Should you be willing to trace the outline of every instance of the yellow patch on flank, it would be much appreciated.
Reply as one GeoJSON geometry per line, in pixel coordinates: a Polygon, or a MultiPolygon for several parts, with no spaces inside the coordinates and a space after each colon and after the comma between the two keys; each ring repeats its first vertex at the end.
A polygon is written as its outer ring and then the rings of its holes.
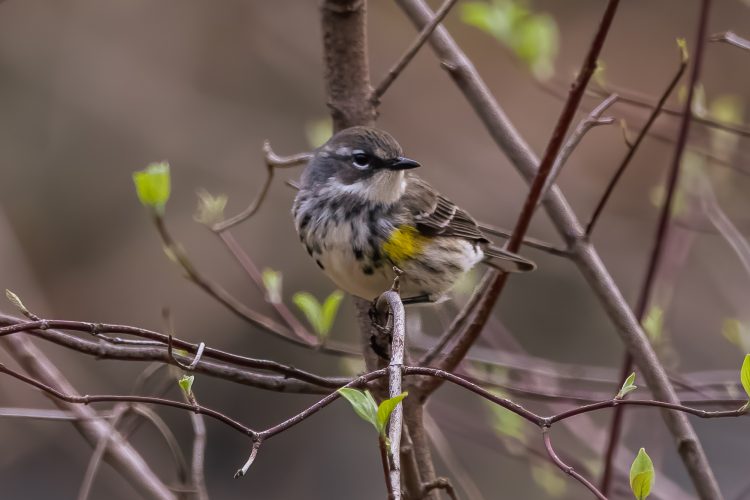
{"type": "Polygon", "coordinates": [[[393,262],[397,264],[406,260],[412,259],[421,253],[428,240],[428,238],[420,234],[415,227],[405,225],[401,225],[392,232],[387,240],[383,243],[382,248],[383,253],[393,262]]]}

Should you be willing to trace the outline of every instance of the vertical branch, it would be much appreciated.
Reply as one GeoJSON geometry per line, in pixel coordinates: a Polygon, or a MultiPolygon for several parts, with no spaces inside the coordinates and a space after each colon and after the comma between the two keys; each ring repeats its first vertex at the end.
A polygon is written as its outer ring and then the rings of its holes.
{"type": "MultiPolygon", "coordinates": [[[[327,102],[331,112],[335,131],[357,125],[373,125],[377,112],[370,81],[366,36],[366,0],[323,0],[321,10],[327,102]]],[[[422,408],[418,401],[408,398],[404,403],[405,422],[413,445],[409,452],[414,457],[407,462],[417,464],[421,482],[435,480],[434,469],[428,443],[425,438],[421,414],[422,408]]],[[[380,360],[369,347],[369,339],[377,334],[372,326],[369,314],[370,302],[360,299],[355,299],[357,318],[365,362],[368,370],[378,369],[380,360]]],[[[409,477],[405,482],[410,497],[417,498],[421,495],[421,483],[409,477]],[[413,485],[420,487],[419,491],[411,491],[413,485]]],[[[438,498],[436,493],[431,492],[424,496],[426,500],[438,498]]]]}
{"type": "MultiPolygon", "coordinates": [[[[405,339],[405,318],[404,307],[396,288],[399,277],[397,277],[393,289],[386,292],[380,296],[379,302],[384,302],[388,304],[390,319],[390,329],[392,337],[391,356],[388,369],[389,381],[389,398],[394,398],[402,393],[402,371],[404,363],[405,339]]],[[[390,444],[390,484],[392,496],[395,500],[401,500],[401,461],[399,453],[403,426],[403,406],[400,402],[391,414],[388,433],[390,444]]]]}
{"type": "Polygon", "coordinates": [[[366,0],[324,0],[322,7],[322,19],[326,91],[335,131],[357,125],[372,125],[376,117],[376,109],[371,100],[372,90],[370,82],[369,65],[367,54],[366,21],[366,0]]]}

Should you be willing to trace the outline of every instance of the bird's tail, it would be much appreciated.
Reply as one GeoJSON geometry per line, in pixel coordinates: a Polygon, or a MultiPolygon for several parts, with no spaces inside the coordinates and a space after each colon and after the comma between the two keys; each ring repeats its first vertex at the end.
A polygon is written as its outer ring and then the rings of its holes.
{"type": "Polygon", "coordinates": [[[483,247],[484,257],[484,263],[500,271],[508,273],[524,272],[533,271],[536,267],[535,263],[516,254],[507,251],[503,249],[491,246],[483,247]]]}

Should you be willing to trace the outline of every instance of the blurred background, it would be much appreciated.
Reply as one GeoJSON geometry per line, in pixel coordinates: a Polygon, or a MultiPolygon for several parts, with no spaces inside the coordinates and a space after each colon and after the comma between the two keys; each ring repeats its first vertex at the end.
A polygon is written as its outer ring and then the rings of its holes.
{"type": "MultiPolygon", "coordinates": [[[[0,4],[0,287],[12,289],[41,317],[130,324],[160,330],[162,307],[171,308],[178,337],[244,355],[275,360],[327,375],[348,375],[359,369],[358,361],[289,346],[242,322],[184,279],[164,254],[156,232],[134,192],[131,174],[154,161],[168,160],[172,168],[172,196],[165,215],[168,225],[199,268],[251,306],[273,316],[262,295],[208,229],[193,220],[199,189],[228,196],[227,215],[238,213],[253,199],[265,176],[261,146],[268,138],[279,155],[307,151],[326,131],[318,2],[229,0],[219,2],[181,1],[7,0],[0,4]]],[[[750,345],[749,276],[745,235],[750,234],[748,140],[745,135],[694,124],[665,261],[649,313],[648,330],[669,369],[737,396],[737,371],[750,345]]],[[[526,249],[540,270],[512,279],[481,342],[466,369],[506,385],[524,383],[562,394],[583,390],[615,393],[623,348],[607,316],[575,267],[564,259],[526,249]],[[538,368],[536,376],[516,368],[538,368]]],[[[560,99],[575,75],[604,7],[604,1],[500,0],[484,4],[459,1],[445,23],[524,137],[541,154],[563,103],[560,99]]],[[[425,165],[419,173],[481,221],[510,229],[520,210],[527,188],[426,46],[383,97],[379,124],[399,139],[407,154],[425,165]]],[[[247,440],[209,419],[206,480],[212,499],[381,498],[385,495],[375,433],[342,402],[336,404],[266,444],[244,480],[231,479],[248,454],[247,440]]],[[[469,498],[585,498],[589,493],[526,448],[541,451],[536,431],[464,393],[445,387],[428,407],[435,429],[437,466],[469,498]]],[[[590,110],[614,89],[655,102],[679,67],[675,38],[684,36],[692,53],[698,1],[623,1],[602,54],[603,66],[582,111],[590,110]]],[[[610,202],[592,239],[626,298],[634,304],[645,270],[663,193],[659,188],[672,157],[678,119],[664,115],[656,122],[610,202]]],[[[93,450],[67,422],[2,418],[0,425],[2,498],[75,498],[93,450]]],[[[233,233],[259,266],[282,273],[284,299],[293,309],[292,294],[306,290],[322,300],[335,289],[300,248],[289,213],[295,192],[282,181],[299,177],[300,169],[280,171],[260,212],[233,233]]],[[[627,149],[619,119],[625,119],[631,139],[647,118],[649,110],[620,102],[607,112],[617,123],[589,131],[558,180],[582,222],[588,217],[627,149]]],[[[709,43],[694,113],[724,123],[741,125],[750,87],[750,53],[725,44],[709,43]]],[[[258,429],[280,421],[310,405],[317,397],[272,393],[198,375],[193,389],[200,401],[258,429]]],[[[620,466],[626,471],[638,447],[645,446],[657,465],[657,486],[690,498],[693,491],[657,411],[628,411],[620,466]]],[[[745,457],[750,443],[745,420],[694,421],[727,498],[750,498],[745,457]]],[[[83,394],[127,393],[146,364],[99,360],[35,340],[83,394]]],[[[394,3],[369,1],[368,32],[372,79],[376,83],[416,36],[415,29],[394,3]]],[[[558,452],[596,479],[610,411],[575,420],[555,432],[558,452]]],[[[465,299],[472,282],[458,289],[455,303],[409,313],[414,345],[428,345],[465,299]]],[[[165,445],[150,426],[143,426],[131,439],[162,479],[175,484],[174,466],[165,445]]],[[[750,8],[741,0],[714,1],[708,32],[736,31],[747,38],[750,8]]],[[[0,379],[0,407],[52,408],[43,395],[5,376],[0,379]]],[[[106,464],[97,477],[91,498],[134,499],[138,493],[106,464]]],[[[330,336],[340,343],[358,344],[351,299],[345,298],[330,336]]],[[[193,431],[186,413],[158,408],[189,454],[193,431]]],[[[529,235],[563,244],[542,211],[535,218],[529,235]]],[[[545,414],[571,406],[513,394],[513,399],[545,414]]],[[[619,475],[616,498],[627,498],[627,480],[619,475]]],[[[180,398],[176,383],[167,396],[180,398]]],[[[678,91],[668,106],[679,106],[678,91]]],[[[2,362],[17,365],[0,351],[2,362]]]]}

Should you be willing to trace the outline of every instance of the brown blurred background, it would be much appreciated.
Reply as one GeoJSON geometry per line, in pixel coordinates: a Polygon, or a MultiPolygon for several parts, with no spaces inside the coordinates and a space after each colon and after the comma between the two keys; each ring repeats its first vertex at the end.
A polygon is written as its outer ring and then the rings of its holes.
{"type": "MultiPolygon", "coordinates": [[[[198,188],[229,195],[228,215],[238,212],[252,199],[264,176],[261,142],[268,138],[280,155],[307,150],[306,126],[326,116],[317,2],[282,0],[173,1],[9,0],[0,3],[0,287],[14,290],[42,317],[122,323],[161,329],[160,308],[170,306],[181,338],[256,357],[265,357],[325,374],[347,373],[337,358],[288,346],[248,327],[185,281],[164,255],[155,232],[134,193],[130,174],[153,161],[170,160],[174,191],[166,212],[169,225],[199,266],[244,301],[271,314],[260,295],[209,231],[192,220],[198,188]]],[[[421,174],[480,220],[511,228],[526,192],[525,186],[426,47],[382,99],[380,125],[397,136],[407,153],[425,165],[421,174]]],[[[385,494],[374,434],[341,402],[267,443],[246,479],[231,479],[248,452],[246,440],[217,423],[208,421],[207,480],[211,498],[289,499],[293,498],[380,499],[385,494]]],[[[727,242],[700,216],[672,234],[690,240],[689,252],[672,283],[662,352],[671,368],[685,372],[739,368],[744,350],[721,335],[726,318],[750,321],[746,306],[750,277],[727,242]]],[[[497,309],[497,318],[531,355],[577,365],[618,369],[623,349],[604,312],[571,263],[529,249],[540,269],[532,275],[513,278],[497,309]]],[[[678,66],[674,38],[686,36],[691,50],[698,1],[623,1],[603,53],[607,82],[653,96],[661,93],[678,66]]],[[[546,492],[525,460],[510,456],[494,433],[491,414],[475,399],[445,388],[433,403],[433,416],[485,498],[583,498],[587,493],[561,473],[563,488],[546,492]]],[[[68,423],[0,419],[0,496],[10,499],[74,498],[92,451],[68,423]]],[[[608,207],[593,240],[627,299],[633,302],[642,281],[657,212],[649,194],[661,180],[674,150],[669,143],[647,139],[608,207]]],[[[561,107],[495,39],[461,22],[457,7],[445,22],[523,135],[541,153],[561,107]]],[[[281,181],[298,177],[300,169],[279,174],[261,211],[234,233],[259,265],[283,271],[285,299],[302,289],[324,298],[333,288],[299,247],[289,213],[294,192],[281,181]]],[[[618,126],[591,130],[566,167],[559,181],[580,218],[585,221],[626,149],[618,126]]],[[[282,420],[314,401],[313,397],[276,394],[198,376],[194,388],[200,401],[257,428],[282,420]]],[[[602,1],[532,1],[532,9],[553,15],[561,36],[555,74],[565,82],[573,78],[604,5],[602,1]]],[[[747,429],[745,420],[695,422],[727,498],[736,498],[746,486],[747,429]]],[[[82,393],[127,393],[144,364],[95,360],[38,342],[82,393]]],[[[368,11],[372,78],[377,81],[414,38],[415,30],[394,3],[372,0],[368,11]]],[[[750,54],[726,45],[707,46],[703,82],[708,101],[727,93],[746,100],[750,86],[750,54]]],[[[692,491],[656,411],[640,410],[630,413],[624,441],[633,449],[647,445],[660,473],[692,491]]],[[[749,165],[741,159],[749,140],[744,137],[728,157],[732,168],[708,162],[723,210],[743,232],[750,232],[747,198],[749,165]]],[[[750,8],[738,0],[714,1],[709,32],[735,30],[748,37],[750,8]]],[[[165,481],[174,481],[174,469],[164,445],[147,425],[132,440],[165,481]]],[[[52,407],[39,393],[9,378],[0,378],[0,406],[52,407]]],[[[137,493],[106,465],[102,467],[91,498],[133,498],[137,493]]],[[[346,298],[332,335],[338,340],[356,342],[351,301],[346,298]]],[[[187,414],[159,409],[189,453],[191,430],[187,414]]],[[[640,110],[617,104],[610,113],[638,129],[646,115],[640,110]]],[[[542,212],[530,229],[533,236],[561,242],[542,212]]],[[[594,457],[560,432],[561,453],[587,461],[594,457]]],[[[693,126],[693,144],[710,148],[711,137],[704,127],[693,126]]],[[[677,121],[663,116],[655,129],[673,137],[677,121]]],[[[421,311],[425,332],[435,334],[439,325],[426,310],[421,311]]],[[[608,412],[592,419],[604,426],[608,412]]],[[[452,475],[438,458],[440,471],[452,475]]]]}

